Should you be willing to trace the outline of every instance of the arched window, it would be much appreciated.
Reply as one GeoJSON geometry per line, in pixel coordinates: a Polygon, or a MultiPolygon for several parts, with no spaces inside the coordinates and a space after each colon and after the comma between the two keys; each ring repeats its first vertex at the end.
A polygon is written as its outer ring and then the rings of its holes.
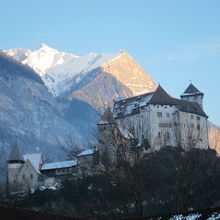
{"type": "Polygon", "coordinates": [[[30,178],[32,181],[33,177],[33,174],[30,174],[30,178]]]}
{"type": "Polygon", "coordinates": [[[25,175],[22,175],[22,178],[24,182],[25,180],[25,175]]]}

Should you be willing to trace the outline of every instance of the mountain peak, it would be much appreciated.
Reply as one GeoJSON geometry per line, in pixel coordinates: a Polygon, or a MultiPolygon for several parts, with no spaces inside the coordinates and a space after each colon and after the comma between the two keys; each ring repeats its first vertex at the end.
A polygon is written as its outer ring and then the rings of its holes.
{"type": "Polygon", "coordinates": [[[128,54],[125,49],[120,49],[119,52],[121,54],[125,53],[128,54]]]}
{"type": "Polygon", "coordinates": [[[52,51],[59,51],[49,46],[45,43],[41,43],[37,49],[37,52],[39,50],[52,51]]]}
{"type": "Polygon", "coordinates": [[[45,43],[41,43],[38,48],[39,49],[43,47],[50,47],[45,43]]]}

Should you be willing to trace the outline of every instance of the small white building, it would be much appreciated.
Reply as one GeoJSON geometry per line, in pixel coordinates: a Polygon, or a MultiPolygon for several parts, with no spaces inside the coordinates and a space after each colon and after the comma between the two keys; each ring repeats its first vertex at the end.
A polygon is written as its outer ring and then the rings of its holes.
{"type": "MultiPolygon", "coordinates": [[[[112,116],[109,116],[109,109],[107,110],[108,114],[105,112],[104,117],[97,123],[98,127],[100,139],[104,142],[110,142],[111,138],[106,137],[110,135],[114,135],[109,133],[112,127],[116,130],[117,138],[120,136],[123,138],[128,140],[133,138],[138,140],[140,146],[145,143],[146,152],[149,145],[152,150],[157,150],[164,146],[180,146],[185,149],[197,147],[195,148],[208,149],[208,132],[207,119],[208,117],[203,110],[203,94],[195,87],[191,83],[182,95],[180,100],[172,97],[159,85],[155,92],[148,93],[126,99],[115,101],[114,103],[112,116]]],[[[103,144],[100,144],[101,149],[103,144]]]]}
{"type": "Polygon", "coordinates": [[[77,167],[77,160],[62,161],[51,163],[44,163],[43,157],[41,153],[30,154],[22,155],[20,152],[18,142],[16,141],[12,148],[10,155],[7,162],[8,164],[8,177],[7,179],[9,192],[20,191],[26,191],[30,189],[35,189],[39,187],[44,185],[49,186],[55,184],[57,180],[69,177],[75,174],[77,170],[76,165],[77,167]]]}

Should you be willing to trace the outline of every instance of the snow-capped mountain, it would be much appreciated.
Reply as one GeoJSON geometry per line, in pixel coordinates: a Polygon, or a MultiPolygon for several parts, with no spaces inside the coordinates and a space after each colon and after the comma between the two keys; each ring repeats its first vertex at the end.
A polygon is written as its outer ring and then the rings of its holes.
{"type": "Polygon", "coordinates": [[[87,90],[97,85],[96,84],[97,79],[102,80],[109,78],[124,87],[123,91],[116,91],[118,86],[115,87],[116,99],[118,95],[127,97],[132,95],[136,95],[155,90],[156,85],[153,81],[143,70],[126,52],[122,51],[112,54],[103,54],[93,53],[83,56],[79,56],[69,53],[61,52],[48,46],[45,44],[41,44],[39,48],[34,51],[22,49],[11,49],[4,52],[13,57],[24,64],[26,64],[35,70],[41,77],[50,92],[55,96],[65,96],[71,99],[75,97],[88,101],[87,93],[86,95],[87,90]],[[106,77],[101,77],[100,74],[105,74],[106,77]]]}

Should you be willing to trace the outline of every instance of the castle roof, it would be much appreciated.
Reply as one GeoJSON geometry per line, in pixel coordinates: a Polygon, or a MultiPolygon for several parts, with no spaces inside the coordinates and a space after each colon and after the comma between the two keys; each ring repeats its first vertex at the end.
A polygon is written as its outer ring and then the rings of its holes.
{"type": "Polygon", "coordinates": [[[184,100],[178,99],[173,98],[173,100],[175,104],[180,111],[193,113],[196,114],[206,117],[208,117],[203,110],[199,105],[200,104],[184,100]]]}
{"type": "Polygon", "coordinates": [[[138,114],[139,112],[139,108],[143,107],[147,105],[151,99],[154,93],[147,93],[145,94],[136,96],[121,100],[115,102],[114,105],[113,117],[116,118],[125,117],[123,116],[138,114]]]}
{"type": "Polygon", "coordinates": [[[149,104],[174,104],[173,99],[163,88],[159,85],[153,95],[149,102],[149,104]]]}
{"type": "Polygon", "coordinates": [[[8,161],[24,161],[24,159],[20,152],[19,147],[19,145],[17,141],[16,141],[12,147],[12,149],[10,155],[8,159],[8,161]]]}
{"type": "Polygon", "coordinates": [[[198,95],[205,95],[197,89],[191,82],[190,84],[181,96],[181,97],[185,96],[198,95]]]}
{"type": "MultiPolygon", "coordinates": [[[[149,105],[147,104],[160,105],[174,105],[181,111],[188,112],[200,115],[206,117],[208,117],[207,116],[200,106],[196,103],[184,100],[178,99],[172,97],[159,85],[156,90],[155,92],[148,93],[126,99],[120,100],[115,102],[114,105],[113,117],[116,118],[121,118],[126,116],[138,114],[140,112],[140,108],[149,105]]],[[[203,94],[198,90],[191,84],[187,89],[185,92],[191,92],[192,95],[194,93],[193,92],[197,94],[203,94]]]]}

